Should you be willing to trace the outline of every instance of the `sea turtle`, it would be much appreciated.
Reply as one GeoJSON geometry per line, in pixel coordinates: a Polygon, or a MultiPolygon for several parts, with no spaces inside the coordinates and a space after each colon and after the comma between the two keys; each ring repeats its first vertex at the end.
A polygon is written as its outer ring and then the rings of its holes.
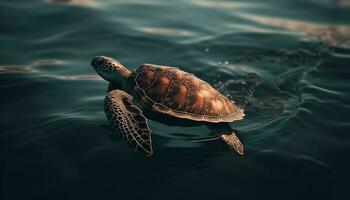
{"type": "Polygon", "coordinates": [[[230,122],[243,119],[244,115],[243,109],[239,108],[235,103],[224,96],[206,82],[191,74],[174,67],[151,64],[144,64],[135,70],[130,71],[117,61],[112,58],[104,56],[97,56],[92,59],[91,64],[99,75],[104,79],[110,83],[108,87],[108,92],[105,98],[104,109],[107,118],[112,125],[114,131],[119,132],[124,139],[138,152],[150,157],[153,153],[151,137],[151,131],[148,125],[148,118],[170,125],[185,126],[205,125],[220,138],[241,155],[243,155],[244,147],[228,123],[230,122]]]}

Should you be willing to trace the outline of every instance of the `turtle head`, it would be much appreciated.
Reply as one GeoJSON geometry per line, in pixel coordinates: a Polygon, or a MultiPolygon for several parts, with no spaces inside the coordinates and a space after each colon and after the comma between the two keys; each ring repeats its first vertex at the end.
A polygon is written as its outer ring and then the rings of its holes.
{"type": "Polygon", "coordinates": [[[97,73],[104,79],[109,82],[114,83],[121,86],[125,84],[126,80],[129,76],[131,72],[125,67],[117,61],[112,58],[104,56],[96,56],[92,59],[91,64],[97,73]]]}

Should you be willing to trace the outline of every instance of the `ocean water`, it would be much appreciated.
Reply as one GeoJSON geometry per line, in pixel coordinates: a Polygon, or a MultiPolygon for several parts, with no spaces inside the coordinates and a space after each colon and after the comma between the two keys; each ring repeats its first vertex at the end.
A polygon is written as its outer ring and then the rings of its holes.
{"type": "Polygon", "coordinates": [[[349,199],[350,179],[350,25],[350,2],[346,0],[249,0],[233,1],[197,0],[159,1],[123,0],[119,1],[105,0],[0,0],[0,200],[30,199],[221,199],[349,199]],[[240,156],[231,150],[221,141],[194,143],[190,141],[211,136],[210,131],[205,127],[171,127],[150,120],[155,154],[149,159],[136,154],[112,132],[103,112],[103,101],[108,83],[100,78],[89,64],[94,55],[112,56],[132,70],[145,62],[179,67],[184,70],[195,74],[237,102],[239,106],[245,109],[246,119],[230,124],[237,130],[245,146],[245,156],[240,156]]]}

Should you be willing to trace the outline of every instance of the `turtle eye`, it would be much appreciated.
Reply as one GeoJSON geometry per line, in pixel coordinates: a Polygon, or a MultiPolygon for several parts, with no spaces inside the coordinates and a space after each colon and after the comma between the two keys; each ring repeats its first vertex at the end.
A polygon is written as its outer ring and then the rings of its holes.
{"type": "Polygon", "coordinates": [[[102,58],[98,58],[95,60],[95,64],[98,65],[102,65],[104,61],[102,58]]]}
{"type": "Polygon", "coordinates": [[[104,58],[100,56],[97,56],[93,58],[91,64],[96,67],[96,66],[100,66],[103,65],[104,61],[105,63],[105,59],[104,58]]]}

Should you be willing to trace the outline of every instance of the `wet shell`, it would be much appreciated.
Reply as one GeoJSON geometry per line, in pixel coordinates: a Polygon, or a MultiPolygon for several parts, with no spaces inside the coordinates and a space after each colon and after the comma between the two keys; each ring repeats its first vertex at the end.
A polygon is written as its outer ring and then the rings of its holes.
{"type": "Polygon", "coordinates": [[[148,64],[144,64],[134,71],[132,78],[134,79],[134,89],[139,100],[140,99],[142,104],[148,107],[152,107],[154,111],[170,115],[176,117],[198,121],[215,122],[231,122],[237,120],[243,119],[244,113],[242,109],[236,106],[234,102],[228,99],[207,83],[198,78],[194,75],[180,70],[177,68],[148,64]]]}

